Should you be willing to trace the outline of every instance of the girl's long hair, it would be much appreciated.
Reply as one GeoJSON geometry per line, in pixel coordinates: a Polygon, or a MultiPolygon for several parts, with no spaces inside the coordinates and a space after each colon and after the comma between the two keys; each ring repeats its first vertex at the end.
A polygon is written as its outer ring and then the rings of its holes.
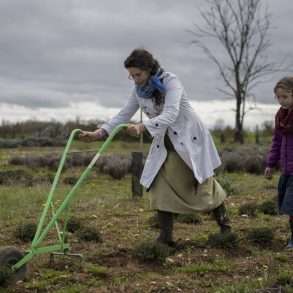
{"type": "Polygon", "coordinates": [[[291,91],[293,95],[293,77],[291,76],[287,76],[289,77],[285,77],[279,80],[276,84],[274,88],[274,93],[276,93],[277,89],[280,88],[285,89],[283,90],[291,91]]]}

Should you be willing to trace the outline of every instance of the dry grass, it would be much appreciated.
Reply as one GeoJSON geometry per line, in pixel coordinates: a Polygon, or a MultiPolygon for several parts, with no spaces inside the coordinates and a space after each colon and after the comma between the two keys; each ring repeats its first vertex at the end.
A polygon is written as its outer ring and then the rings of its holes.
{"type": "MultiPolygon", "coordinates": [[[[175,239],[185,243],[181,249],[166,257],[162,263],[154,262],[141,263],[135,256],[135,249],[140,242],[151,242],[156,238],[158,231],[152,228],[149,221],[153,214],[148,208],[147,192],[141,199],[133,200],[131,196],[131,179],[129,175],[118,181],[107,175],[93,173],[78,192],[71,206],[71,214],[79,219],[83,226],[93,228],[100,232],[103,242],[88,241],[80,240],[76,232],[68,234],[72,252],[81,252],[84,256],[84,261],[74,258],[56,258],[54,264],[48,264],[49,255],[39,255],[29,263],[30,272],[26,281],[5,289],[0,288],[0,292],[58,292],[160,292],[254,292],[279,285],[291,292],[293,269],[292,271],[293,253],[284,249],[288,233],[287,218],[279,216],[273,216],[257,211],[254,217],[247,217],[239,214],[239,208],[247,202],[261,203],[274,197],[276,192],[277,176],[271,181],[267,181],[261,176],[238,173],[223,174],[231,188],[231,194],[227,200],[227,206],[232,222],[233,231],[238,235],[238,246],[234,248],[214,248],[207,244],[209,234],[218,232],[218,228],[214,220],[207,214],[200,214],[201,221],[198,225],[176,222],[174,231],[175,239]],[[251,228],[268,227],[274,231],[274,237],[269,246],[256,245],[246,238],[251,228]]],[[[30,243],[24,243],[15,238],[14,231],[24,218],[30,221],[36,221],[39,217],[43,202],[50,187],[49,183],[39,183],[32,186],[14,185],[0,185],[0,245],[14,245],[24,250],[30,247],[30,243]]],[[[63,196],[71,187],[62,183],[58,190],[56,206],[63,196]]],[[[80,169],[76,168],[66,170],[65,176],[78,176],[80,169]]],[[[51,232],[46,242],[55,241],[56,236],[51,232]]]]}

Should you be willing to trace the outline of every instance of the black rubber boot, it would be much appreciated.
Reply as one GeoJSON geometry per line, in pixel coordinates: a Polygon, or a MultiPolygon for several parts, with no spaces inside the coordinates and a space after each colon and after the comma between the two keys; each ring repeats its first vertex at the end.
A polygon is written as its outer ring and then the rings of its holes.
{"type": "Polygon", "coordinates": [[[173,235],[173,213],[164,211],[158,211],[158,219],[159,223],[160,231],[159,237],[157,238],[157,242],[162,243],[167,245],[172,246],[174,245],[173,238],[172,233],[173,235]]]}
{"type": "Polygon", "coordinates": [[[229,220],[224,203],[223,202],[220,206],[213,210],[213,214],[218,225],[219,225],[221,233],[224,233],[231,232],[230,220],[229,220]]]}

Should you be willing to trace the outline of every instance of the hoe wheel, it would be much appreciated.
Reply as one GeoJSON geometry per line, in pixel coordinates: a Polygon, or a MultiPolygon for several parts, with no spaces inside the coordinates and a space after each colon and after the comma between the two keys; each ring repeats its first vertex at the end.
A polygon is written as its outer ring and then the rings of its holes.
{"type": "Polygon", "coordinates": [[[25,278],[26,273],[27,269],[26,270],[26,265],[24,265],[19,269],[16,271],[12,272],[11,270],[12,266],[18,262],[23,256],[23,252],[22,254],[17,248],[13,247],[3,247],[5,248],[0,248],[0,286],[3,285],[14,283],[18,282],[16,281],[24,280],[25,278]]]}

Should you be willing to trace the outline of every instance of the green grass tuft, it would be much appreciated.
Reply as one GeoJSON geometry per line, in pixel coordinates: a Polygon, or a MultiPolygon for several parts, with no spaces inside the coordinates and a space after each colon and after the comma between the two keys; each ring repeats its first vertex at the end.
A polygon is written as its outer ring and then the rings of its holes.
{"type": "Polygon", "coordinates": [[[267,246],[265,245],[271,245],[274,237],[274,234],[271,228],[263,227],[259,228],[254,228],[250,230],[247,236],[247,239],[253,243],[255,244],[267,246]]]}
{"type": "Polygon", "coordinates": [[[210,234],[208,238],[207,244],[211,246],[212,247],[217,248],[230,249],[237,248],[238,246],[238,235],[232,232],[228,232],[226,233],[220,233],[210,234]]]}
{"type": "Polygon", "coordinates": [[[135,257],[144,262],[158,262],[163,263],[167,257],[171,255],[174,251],[174,249],[169,247],[169,246],[159,243],[153,242],[143,242],[135,248],[133,253],[135,257]]]}

